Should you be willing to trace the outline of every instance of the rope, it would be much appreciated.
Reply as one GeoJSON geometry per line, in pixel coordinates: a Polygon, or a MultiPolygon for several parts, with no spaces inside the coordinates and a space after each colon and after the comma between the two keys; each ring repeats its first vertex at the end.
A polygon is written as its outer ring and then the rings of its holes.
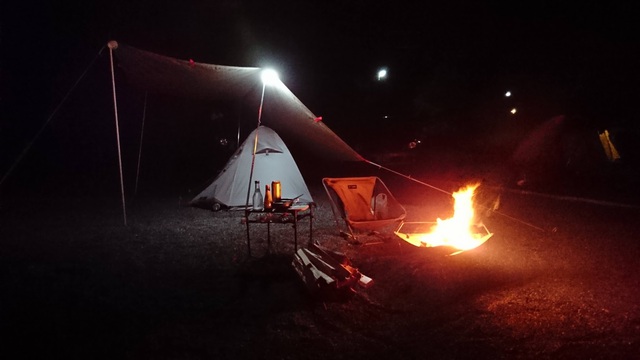
{"type": "Polygon", "coordinates": [[[538,230],[542,232],[546,232],[546,230],[545,229],[534,225],[530,223],[524,221],[505,214],[496,210],[493,210],[493,212],[504,217],[509,219],[520,223],[530,227],[538,230]]]}
{"type": "Polygon", "coordinates": [[[147,102],[148,92],[145,92],[144,105],[142,121],[141,129],[140,142],[139,150],[137,167],[136,176],[134,195],[137,195],[139,178],[141,159],[142,146],[143,142],[143,137],[145,125],[146,114],[147,106],[147,102]]]}
{"type": "MultiPolygon", "coordinates": [[[[432,185],[396,171],[370,161],[365,159],[364,161],[379,168],[380,169],[385,170],[402,177],[415,182],[419,184],[449,195],[452,195],[452,193],[432,185]]],[[[540,227],[524,221],[505,214],[500,212],[496,210],[492,210],[497,214],[530,227],[540,231],[545,232],[546,230],[540,227]]],[[[483,206],[484,208],[489,209],[488,207],[483,206]]]]}
{"type": "Polygon", "coordinates": [[[448,195],[452,195],[452,193],[448,191],[441,189],[437,187],[424,182],[407,175],[401,173],[391,169],[385,167],[381,165],[377,164],[365,159],[364,161],[370,164],[379,168],[390,172],[422,185],[426,186],[430,188],[448,195]]]}
{"type": "Polygon", "coordinates": [[[105,46],[103,46],[84,71],[76,81],[65,95],[61,101],[47,119],[32,139],[23,150],[16,160],[3,176],[0,180],[0,187],[13,171],[26,155],[33,145],[41,135],[46,127],[52,120],[73,91],[85,76],[90,68],[93,66],[98,57],[100,57],[105,46]]]}
{"type": "Polygon", "coordinates": [[[518,194],[525,195],[530,195],[549,198],[553,199],[566,201],[581,202],[604,206],[617,207],[636,209],[640,209],[640,205],[620,203],[609,201],[592,199],[573,196],[565,196],[549,194],[539,193],[530,191],[510,189],[505,189],[503,190],[518,194]]]}

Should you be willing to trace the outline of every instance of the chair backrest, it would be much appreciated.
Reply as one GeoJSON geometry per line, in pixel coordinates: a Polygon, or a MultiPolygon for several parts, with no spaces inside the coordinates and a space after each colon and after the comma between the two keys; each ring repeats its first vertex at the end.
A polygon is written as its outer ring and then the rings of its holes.
{"type": "Polygon", "coordinates": [[[323,178],[323,184],[331,202],[333,211],[337,221],[338,215],[345,221],[350,230],[356,229],[373,230],[392,224],[397,224],[405,218],[407,212],[378,177],[349,177],[347,178],[323,178]]]}

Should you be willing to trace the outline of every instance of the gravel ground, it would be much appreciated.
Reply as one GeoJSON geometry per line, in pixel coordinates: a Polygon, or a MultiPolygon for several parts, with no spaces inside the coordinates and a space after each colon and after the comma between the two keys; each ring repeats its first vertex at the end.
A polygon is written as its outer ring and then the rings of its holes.
{"type": "MultiPolygon", "coordinates": [[[[385,229],[375,234],[359,234],[357,245],[341,236],[321,186],[313,189],[317,203],[313,237],[321,246],[344,253],[362,273],[374,279],[374,285],[338,298],[311,296],[290,266],[294,249],[289,226],[273,227],[273,252],[267,253],[264,233],[255,228],[251,257],[247,257],[246,232],[239,212],[227,211],[214,212],[185,206],[180,197],[140,198],[128,205],[128,226],[123,225],[122,209],[117,198],[4,198],[1,209],[0,314],[4,358],[214,359],[239,358],[288,359],[359,359],[384,358],[411,359],[545,359],[630,359],[640,354],[640,262],[637,224],[640,208],[605,202],[584,201],[575,197],[544,196],[531,191],[485,186],[490,198],[500,194],[500,209],[485,216],[484,223],[495,235],[479,248],[452,257],[438,249],[414,248],[385,229]]],[[[430,221],[450,211],[451,199],[444,193],[392,180],[388,184],[408,210],[408,220],[430,221]]],[[[441,188],[451,190],[466,179],[462,176],[434,182],[441,188]]],[[[300,226],[300,238],[303,246],[308,236],[307,226],[300,226]]]]}

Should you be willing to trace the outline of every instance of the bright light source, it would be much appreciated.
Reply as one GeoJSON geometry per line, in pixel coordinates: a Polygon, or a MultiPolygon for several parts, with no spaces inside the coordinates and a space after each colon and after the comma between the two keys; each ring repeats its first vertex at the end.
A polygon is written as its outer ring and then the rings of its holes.
{"type": "Polygon", "coordinates": [[[505,94],[505,97],[510,97],[511,96],[511,92],[509,91],[508,90],[505,94]]]}
{"type": "Polygon", "coordinates": [[[262,71],[261,76],[262,81],[264,85],[269,85],[269,86],[278,84],[280,81],[277,72],[271,69],[266,69],[262,71]]]}
{"type": "Polygon", "coordinates": [[[383,69],[385,68],[381,69],[380,69],[377,74],[377,80],[380,81],[386,78],[387,74],[387,69],[383,69]]]}
{"type": "Polygon", "coordinates": [[[517,111],[517,109],[516,108],[512,108],[510,112],[511,114],[515,114],[517,111]]]}

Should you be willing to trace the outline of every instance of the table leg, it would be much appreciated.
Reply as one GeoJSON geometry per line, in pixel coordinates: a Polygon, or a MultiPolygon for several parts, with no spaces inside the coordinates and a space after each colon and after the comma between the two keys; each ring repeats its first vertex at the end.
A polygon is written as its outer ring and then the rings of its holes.
{"type": "Polygon", "coordinates": [[[293,224],[294,230],[294,251],[298,252],[297,251],[297,228],[298,216],[297,211],[294,211],[294,226],[293,224]]]}
{"type": "Polygon", "coordinates": [[[247,240],[247,244],[248,256],[251,257],[251,253],[250,238],[249,219],[248,215],[247,214],[245,219],[246,221],[247,240]]]}
{"type": "Polygon", "coordinates": [[[267,225],[267,252],[270,253],[271,251],[271,246],[270,229],[270,223],[268,220],[267,225]]]}
{"type": "Polygon", "coordinates": [[[310,211],[309,218],[309,225],[310,223],[309,230],[309,245],[310,247],[313,243],[312,235],[313,229],[313,207],[314,206],[310,205],[309,210],[310,211]]]}

